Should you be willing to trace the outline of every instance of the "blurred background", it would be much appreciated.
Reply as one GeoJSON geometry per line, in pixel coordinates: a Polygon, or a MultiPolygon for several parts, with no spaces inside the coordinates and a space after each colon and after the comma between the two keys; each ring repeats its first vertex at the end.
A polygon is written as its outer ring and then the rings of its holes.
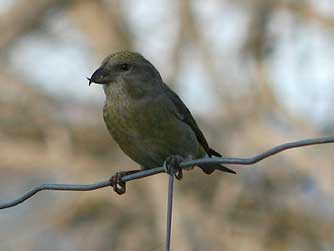
{"type": "MultiPolygon", "coordinates": [[[[249,157],[281,143],[314,137],[334,135],[334,0],[211,0],[207,1],[175,0],[74,1],[38,0],[0,0],[0,200],[12,199],[23,192],[41,183],[91,183],[106,179],[119,170],[130,170],[136,168],[136,164],[123,154],[107,132],[102,119],[103,91],[99,85],[89,87],[86,78],[97,68],[104,57],[113,52],[125,49],[139,51],[157,67],[167,83],[178,92],[193,113],[213,148],[230,157],[249,157]]],[[[239,175],[216,173],[208,177],[197,169],[186,173],[182,182],[176,182],[172,244],[173,250],[284,251],[332,251],[334,246],[334,145],[323,145],[292,150],[274,156],[251,167],[235,167],[239,175]]],[[[128,193],[120,198],[110,188],[89,192],[42,192],[23,204],[0,212],[0,250],[51,250],[129,250],[144,251],[163,250],[165,228],[167,177],[163,174],[128,183],[128,193]]]]}

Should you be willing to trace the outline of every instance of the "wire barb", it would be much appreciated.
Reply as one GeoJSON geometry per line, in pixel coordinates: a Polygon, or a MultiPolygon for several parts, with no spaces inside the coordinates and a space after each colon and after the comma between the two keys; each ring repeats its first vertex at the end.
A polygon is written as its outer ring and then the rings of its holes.
{"type": "MultiPolygon", "coordinates": [[[[334,137],[325,137],[321,138],[308,139],[294,142],[292,142],[276,146],[268,150],[253,157],[247,158],[204,158],[193,160],[185,161],[181,163],[179,167],[184,168],[197,165],[211,163],[229,164],[242,165],[251,165],[280,152],[290,149],[300,147],[312,145],[325,144],[330,143],[334,143],[334,137]]],[[[72,191],[89,191],[98,189],[110,186],[111,184],[110,179],[92,184],[85,185],[59,184],[44,184],[36,187],[27,192],[15,199],[11,201],[0,201],[0,209],[3,209],[13,207],[21,203],[35,195],[37,193],[44,190],[72,191]]],[[[159,167],[151,169],[144,170],[131,174],[122,177],[121,181],[125,182],[165,172],[164,167],[159,167]]]]}

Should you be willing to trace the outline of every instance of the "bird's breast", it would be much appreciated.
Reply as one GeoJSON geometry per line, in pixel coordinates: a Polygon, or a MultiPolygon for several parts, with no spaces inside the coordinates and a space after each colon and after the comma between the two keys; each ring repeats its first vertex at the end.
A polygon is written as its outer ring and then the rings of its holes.
{"type": "Polygon", "coordinates": [[[165,131],[161,128],[163,121],[162,121],[164,112],[159,107],[154,101],[150,100],[132,100],[126,98],[122,99],[108,101],[106,102],[103,111],[104,119],[108,128],[113,137],[117,133],[116,137],[120,136],[118,134],[124,134],[131,137],[135,137],[139,138],[143,137],[147,137],[158,132],[165,131]],[[150,135],[146,135],[150,133],[150,135]]]}
{"type": "Polygon", "coordinates": [[[172,154],[191,155],[196,155],[198,151],[198,142],[195,135],[188,125],[178,119],[173,112],[169,109],[167,105],[157,99],[137,100],[127,100],[109,101],[105,104],[103,113],[105,122],[109,131],[112,136],[122,149],[126,153],[133,159],[145,166],[149,163],[160,163],[172,154]]]}

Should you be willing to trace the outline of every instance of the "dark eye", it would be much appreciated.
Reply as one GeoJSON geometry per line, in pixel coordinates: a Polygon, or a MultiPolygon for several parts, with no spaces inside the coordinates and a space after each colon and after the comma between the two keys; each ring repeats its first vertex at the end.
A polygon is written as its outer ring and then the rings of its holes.
{"type": "Polygon", "coordinates": [[[122,71],[126,71],[129,70],[130,67],[129,64],[123,63],[125,64],[121,64],[120,67],[122,71]]]}

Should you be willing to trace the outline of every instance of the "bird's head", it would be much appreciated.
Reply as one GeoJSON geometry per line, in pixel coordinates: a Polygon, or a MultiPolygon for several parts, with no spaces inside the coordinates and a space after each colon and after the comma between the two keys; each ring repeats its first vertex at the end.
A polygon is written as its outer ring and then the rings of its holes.
{"type": "Polygon", "coordinates": [[[120,84],[127,85],[127,88],[132,88],[130,89],[138,88],[142,89],[162,80],[159,73],[153,65],[139,53],[126,51],[120,51],[122,52],[117,52],[110,55],[104,59],[101,65],[92,75],[89,79],[89,85],[92,83],[103,84],[105,89],[112,89],[116,84],[120,84]]]}

